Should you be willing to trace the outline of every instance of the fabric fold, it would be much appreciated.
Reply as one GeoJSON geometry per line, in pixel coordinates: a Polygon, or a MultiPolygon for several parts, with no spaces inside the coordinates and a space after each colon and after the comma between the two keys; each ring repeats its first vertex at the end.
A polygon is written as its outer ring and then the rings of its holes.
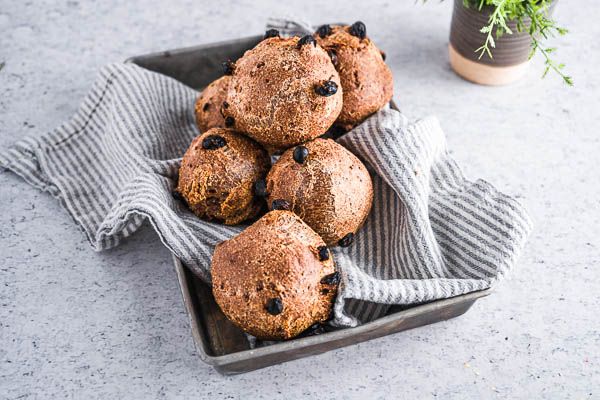
{"type": "MultiPolygon", "coordinates": [[[[384,108],[338,141],[363,160],[372,175],[375,195],[372,212],[350,248],[334,248],[336,265],[343,275],[336,303],[333,325],[352,326],[382,316],[390,305],[419,303],[489,288],[513,268],[531,230],[531,222],[524,208],[514,199],[498,191],[486,181],[468,181],[447,151],[445,137],[437,119],[429,117],[412,123],[398,111],[384,108]]],[[[201,279],[210,282],[210,260],[215,245],[242,231],[244,226],[231,227],[203,221],[194,216],[183,203],[172,196],[182,155],[193,138],[199,134],[194,117],[194,103],[197,92],[170,78],[130,64],[113,64],[104,68],[75,115],[66,123],[39,137],[23,139],[0,153],[0,166],[19,175],[30,184],[55,196],[85,233],[93,250],[100,251],[113,247],[132,234],[148,219],[164,245],[201,279]]]]}

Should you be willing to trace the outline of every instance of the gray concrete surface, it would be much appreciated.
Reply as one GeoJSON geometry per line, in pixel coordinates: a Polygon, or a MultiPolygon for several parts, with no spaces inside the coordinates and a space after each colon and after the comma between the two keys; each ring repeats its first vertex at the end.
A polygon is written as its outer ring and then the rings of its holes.
{"type": "Polygon", "coordinates": [[[147,226],[117,250],[94,254],[78,229],[54,199],[31,188],[9,172],[0,176],[0,398],[193,398],[290,399],[300,398],[381,399],[401,398],[484,399],[600,399],[600,272],[599,91],[599,2],[561,1],[555,14],[572,32],[559,42],[558,57],[565,62],[577,85],[568,89],[552,74],[542,81],[539,59],[524,80],[508,87],[490,88],[472,85],[455,76],[449,68],[446,51],[451,3],[431,1],[424,6],[411,1],[315,2],[247,1],[217,2],[182,0],[163,1],[0,1],[0,85],[0,147],[26,135],[39,135],[69,117],[103,65],[136,54],[209,42],[262,32],[266,16],[294,15],[317,22],[364,20],[372,37],[386,51],[395,75],[396,94],[406,114],[414,118],[433,113],[440,118],[454,153],[470,177],[483,177],[507,192],[519,195],[530,209],[536,228],[513,276],[461,318],[236,377],[223,377],[202,363],[195,352],[169,254],[147,226]]]}

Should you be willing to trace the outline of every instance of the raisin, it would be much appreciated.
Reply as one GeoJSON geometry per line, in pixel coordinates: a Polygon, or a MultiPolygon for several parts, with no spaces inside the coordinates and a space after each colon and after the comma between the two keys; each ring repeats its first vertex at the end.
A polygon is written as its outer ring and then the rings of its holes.
{"type": "Polygon", "coordinates": [[[330,257],[329,250],[327,246],[320,246],[316,249],[318,250],[319,260],[321,261],[325,261],[329,259],[330,257]]]}
{"type": "Polygon", "coordinates": [[[210,105],[210,103],[205,103],[202,108],[203,111],[205,112],[209,109],[210,105]]]}
{"type": "Polygon", "coordinates": [[[349,233],[347,234],[339,240],[338,244],[342,247],[347,247],[351,245],[353,241],[354,237],[354,235],[353,233],[349,233]]]}
{"type": "Polygon", "coordinates": [[[283,310],[283,303],[281,299],[279,298],[272,298],[267,301],[266,307],[265,307],[267,312],[272,315],[276,315],[280,314],[283,310]]]}
{"type": "Polygon", "coordinates": [[[176,200],[183,201],[183,198],[181,194],[178,190],[173,190],[172,193],[173,198],[176,200]]]}
{"type": "Polygon", "coordinates": [[[336,140],[342,136],[346,133],[347,133],[346,129],[338,125],[333,125],[329,130],[329,132],[334,140],[336,140]]]}
{"type": "Polygon", "coordinates": [[[304,146],[300,145],[295,148],[293,152],[293,158],[297,163],[302,164],[304,163],[309,154],[309,149],[304,146]]]}
{"type": "Polygon", "coordinates": [[[317,43],[313,36],[309,35],[305,35],[298,41],[297,46],[298,48],[302,48],[302,46],[309,44],[314,44],[312,45],[316,47],[317,43]]]}
{"type": "Polygon", "coordinates": [[[266,197],[267,195],[267,191],[266,182],[264,179],[260,179],[255,182],[254,187],[254,194],[259,197],[266,197]]]}
{"type": "Polygon", "coordinates": [[[361,40],[365,38],[366,36],[366,27],[364,23],[360,21],[358,21],[353,24],[350,27],[349,33],[352,35],[357,37],[361,39],[361,40]]]}
{"type": "Polygon", "coordinates": [[[227,101],[223,101],[222,106],[224,109],[230,108],[229,107],[229,103],[227,101]]]}
{"type": "Polygon", "coordinates": [[[232,127],[234,125],[235,121],[235,119],[233,117],[229,116],[225,118],[225,126],[228,127],[232,127]]]}
{"type": "Polygon", "coordinates": [[[338,285],[340,281],[340,275],[338,271],[336,271],[323,277],[320,282],[321,284],[332,285],[338,285]]]}
{"type": "Polygon", "coordinates": [[[277,200],[273,200],[271,206],[272,210],[288,210],[288,211],[292,208],[290,204],[287,200],[283,199],[275,199],[277,200]]]}
{"type": "Polygon", "coordinates": [[[230,60],[228,60],[224,62],[223,61],[222,66],[224,75],[233,75],[235,67],[235,63],[234,63],[230,60]]]}
{"type": "Polygon", "coordinates": [[[305,332],[304,330],[303,335],[308,336],[320,335],[321,334],[326,333],[326,331],[323,325],[319,323],[317,323],[310,326],[305,332]]]}
{"type": "Polygon", "coordinates": [[[332,49],[329,49],[327,52],[334,66],[337,66],[338,62],[338,59],[336,51],[332,49]]]}
{"type": "Polygon", "coordinates": [[[324,38],[330,35],[332,31],[331,26],[326,24],[319,27],[316,32],[321,38],[324,38]]]}
{"type": "Polygon", "coordinates": [[[330,80],[325,82],[321,85],[315,87],[315,91],[318,95],[326,97],[331,96],[337,93],[338,85],[333,81],[330,80]]]}
{"type": "Polygon", "coordinates": [[[386,59],[386,53],[382,51],[380,51],[381,56],[384,62],[386,59]]]}
{"type": "Polygon", "coordinates": [[[334,316],[334,311],[332,307],[330,311],[327,319],[326,322],[329,321],[333,320],[334,316]]]}
{"type": "Polygon", "coordinates": [[[278,30],[276,29],[270,29],[265,32],[263,40],[264,39],[266,39],[274,37],[279,37],[280,35],[278,30]]]}
{"type": "Polygon", "coordinates": [[[218,135],[209,135],[203,139],[202,144],[203,149],[212,150],[218,149],[222,147],[226,146],[227,142],[224,138],[218,135]]]}

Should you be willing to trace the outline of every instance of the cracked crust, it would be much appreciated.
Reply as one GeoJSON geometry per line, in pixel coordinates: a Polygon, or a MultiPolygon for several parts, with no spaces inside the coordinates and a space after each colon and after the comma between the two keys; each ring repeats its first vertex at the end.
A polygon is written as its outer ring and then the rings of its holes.
{"type": "Polygon", "coordinates": [[[323,240],[295,214],[287,211],[271,211],[241,233],[233,238],[217,245],[212,260],[211,269],[213,293],[216,301],[226,316],[243,330],[263,340],[273,340],[288,339],[296,336],[314,324],[328,320],[332,310],[332,304],[337,288],[336,284],[321,283],[321,279],[335,271],[332,255],[326,261],[319,261],[318,248],[324,245],[323,240]],[[280,299],[283,306],[281,313],[273,315],[267,311],[267,303],[274,298],[280,299]]]}
{"type": "Polygon", "coordinates": [[[253,195],[253,186],[256,181],[264,178],[268,171],[270,164],[269,154],[257,143],[253,140],[231,130],[220,128],[213,128],[194,139],[185,154],[179,172],[179,178],[177,190],[185,200],[192,211],[199,217],[206,220],[222,222],[228,225],[234,225],[256,216],[259,212],[263,204],[262,200],[253,195]],[[204,149],[202,145],[203,139],[212,135],[218,135],[225,139],[227,144],[223,147],[212,150],[204,149]]]}
{"type": "Polygon", "coordinates": [[[271,208],[273,200],[280,199],[286,200],[297,215],[323,238],[328,245],[337,245],[339,240],[349,233],[356,233],[366,219],[370,211],[373,197],[372,181],[366,168],[359,159],[346,149],[332,140],[319,138],[304,144],[308,151],[308,156],[303,164],[296,162],[293,156],[294,148],[287,150],[272,167],[267,177],[268,204],[271,208]]]}
{"type": "Polygon", "coordinates": [[[195,105],[195,113],[197,125],[201,133],[213,128],[225,128],[225,120],[222,111],[223,104],[226,100],[227,92],[230,80],[230,76],[224,76],[209,84],[201,93],[197,99],[195,105]]]}
{"type": "Polygon", "coordinates": [[[343,90],[343,107],[336,124],[348,130],[361,123],[369,116],[385,106],[393,97],[393,78],[390,70],[383,60],[383,54],[368,37],[361,39],[349,33],[350,26],[331,26],[331,33],[323,38],[317,34],[313,35],[317,41],[329,54],[333,54],[334,64],[339,74],[343,90]]]}
{"type": "Polygon", "coordinates": [[[248,51],[236,62],[227,96],[229,107],[225,112],[226,116],[234,117],[234,129],[245,133],[270,149],[284,149],[317,137],[324,133],[334,122],[342,109],[342,90],[339,76],[326,52],[321,47],[311,43],[299,46],[297,37],[289,38],[272,37],[264,40],[254,48],[248,51]],[[314,88],[329,80],[335,82],[338,87],[336,94],[328,96],[318,95],[314,88]]]}

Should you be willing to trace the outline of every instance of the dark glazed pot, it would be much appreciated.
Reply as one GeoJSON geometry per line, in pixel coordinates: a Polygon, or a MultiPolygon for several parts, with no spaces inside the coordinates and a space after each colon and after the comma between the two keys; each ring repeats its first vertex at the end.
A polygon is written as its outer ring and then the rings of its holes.
{"type": "MultiPolygon", "coordinates": [[[[531,39],[527,31],[530,22],[529,18],[523,19],[524,29],[521,33],[517,30],[517,20],[508,21],[507,24],[513,33],[503,35],[497,39],[495,29],[493,35],[495,43],[495,48],[491,48],[492,58],[486,53],[480,58],[481,52],[476,51],[485,42],[487,34],[480,32],[481,28],[489,23],[489,18],[493,8],[489,6],[484,7],[480,10],[474,7],[468,8],[464,6],[462,0],[455,0],[450,33],[449,56],[451,65],[455,72],[462,77],[475,83],[487,85],[501,85],[513,82],[523,76],[529,63],[528,57],[531,50],[531,39]]],[[[553,1],[548,8],[548,12],[551,14],[557,1],[553,1]]]]}

